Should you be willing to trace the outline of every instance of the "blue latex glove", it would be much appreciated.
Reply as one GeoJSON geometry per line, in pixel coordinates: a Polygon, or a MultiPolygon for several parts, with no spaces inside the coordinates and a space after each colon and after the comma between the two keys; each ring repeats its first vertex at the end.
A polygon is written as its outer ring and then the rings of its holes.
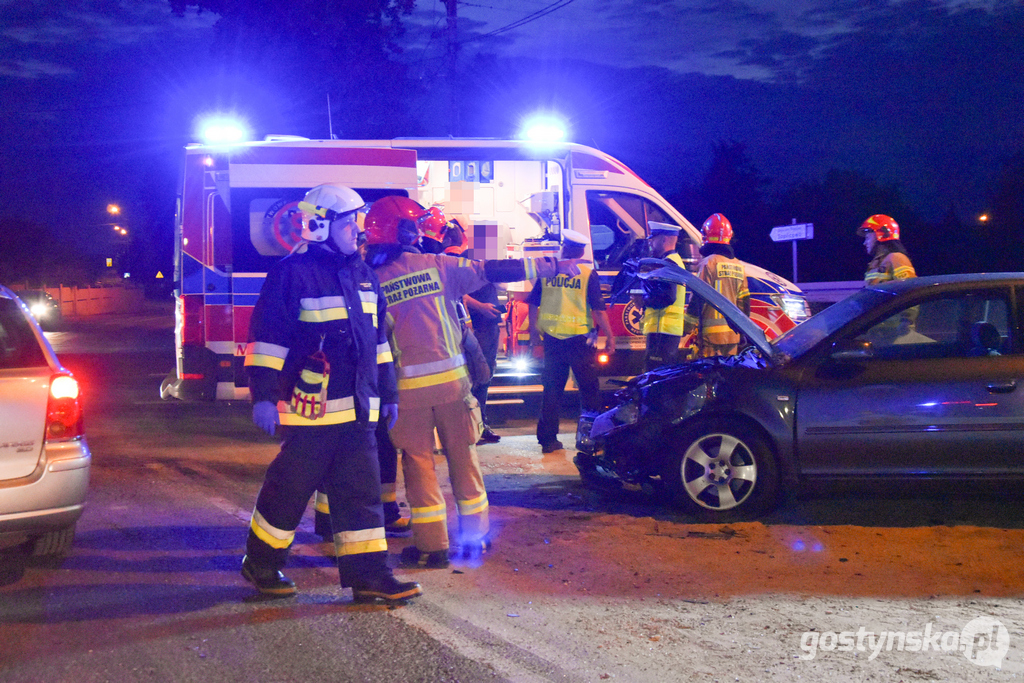
{"type": "Polygon", "coordinates": [[[389,430],[391,430],[394,426],[398,416],[398,404],[392,403],[387,404],[382,404],[380,410],[380,420],[385,421],[389,430]]]}
{"type": "Polygon", "coordinates": [[[272,436],[275,434],[276,428],[280,423],[276,404],[270,401],[259,401],[253,405],[252,417],[254,424],[272,436]]]}

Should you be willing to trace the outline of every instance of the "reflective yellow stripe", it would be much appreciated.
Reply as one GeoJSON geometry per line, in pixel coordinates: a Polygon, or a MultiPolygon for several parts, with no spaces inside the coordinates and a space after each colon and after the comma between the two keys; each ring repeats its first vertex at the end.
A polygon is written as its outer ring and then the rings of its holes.
{"type": "Polygon", "coordinates": [[[377,345],[377,364],[393,362],[393,358],[390,345],[387,341],[377,345]]]}
{"type": "Polygon", "coordinates": [[[441,297],[436,297],[434,302],[440,324],[446,350],[449,356],[454,356],[461,352],[460,346],[457,342],[453,321],[448,309],[448,304],[447,300],[441,297]]]}
{"type": "Polygon", "coordinates": [[[469,515],[478,514],[488,509],[488,502],[486,493],[475,498],[463,501],[458,501],[458,509],[460,515],[469,515]]]}
{"type": "Polygon", "coordinates": [[[523,260],[525,275],[525,280],[534,280],[538,277],[539,267],[538,259],[534,258],[525,258],[523,260]]]}
{"type": "Polygon", "coordinates": [[[341,531],[334,535],[334,540],[337,557],[374,552],[387,552],[387,546],[385,538],[385,531],[383,527],[369,529],[341,531]]]}
{"type": "Polygon", "coordinates": [[[316,511],[325,514],[329,514],[329,505],[327,495],[320,491],[316,491],[314,507],[316,511]]]}
{"type": "Polygon", "coordinates": [[[299,316],[299,320],[303,322],[314,322],[312,323],[326,322],[348,318],[348,312],[346,308],[330,308],[332,309],[314,310],[301,310],[299,316]]]}
{"type": "Polygon", "coordinates": [[[442,384],[457,380],[468,375],[466,366],[463,365],[459,367],[445,372],[419,377],[398,379],[398,389],[413,389],[442,384]]]}
{"type": "Polygon", "coordinates": [[[444,504],[434,506],[417,508],[415,507],[411,508],[411,516],[413,524],[421,524],[446,521],[446,510],[444,504]]]}
{"type": "Polygon", "coordinates": [[[259,367],[266,367],[275,370],[279,370],[283,369],[284,363],[284,359],[266,355],[254,354],[251,355],[247,354],[244,360],[244,367],[250,367],[254,366],[259,367]]]}
{"type": "Polygon", "coordinates": [[[277,370],[282,369],[289,350],[288,347],[266,342],[251,342],[246,345],[245,354],[244,366],[253,366],[266,367],[277,370]]]}
{"type": "MultiPolygon", "coordinates": [[[[294,426],[319,426],[345,423],[355,421],[356,417],[355,408],[345,410],[326,413],[323,417],[313,420],[303,417],[291,412],[283,413],[279,413],[280,424],[294,426]]],[[[372,421],[376,420],[371,411],[372,421]]]]}
{"type": "Polygon", "coordinates": [[[258,538],[269,546],[278,549],[286,548],[290,546],[294,538],[295,532],[280,529],[275,527],[267,522],[258,511],[254,510],[251,520],[250,527],[258,538]]]}

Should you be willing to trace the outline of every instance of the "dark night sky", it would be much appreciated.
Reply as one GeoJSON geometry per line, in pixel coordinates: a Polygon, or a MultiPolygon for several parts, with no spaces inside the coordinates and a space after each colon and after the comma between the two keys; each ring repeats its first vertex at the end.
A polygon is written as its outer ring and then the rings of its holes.
{"type": "MultiPolygon", "coordinates": [[[[513,115],[540,107],[559,110],[571,119],[571,140],[601,147],[631,165],[667,197],[701,178],[716,140],[744,142],[752,161],[780,190],[798,180],[817,179],[830,168],[857,170],[885,184],[896,183],[919,215],[934,220],[953,206],[964,219],[985,208],[993,172],[1003,160],[1024,149],[1024,9],[1018,1],[750,0],[476,0],[459,4],[460,62],[470,71],[496,64],[516,79],[496,82],[486,99],[463,103],[463,133],[500,137],[512,135],[513,115]]],[[[0,217],[28,217],[77,234],[88,234],[87,224],[103,222],[106,203],[117,201],[156,242],[169,241],[179,150],[191,139],[194,120],[202,112],[231,107],[248,115],[257,135],[295,132],[326,137],[327,131],[306,131],[290,118],[288,86],[243,70],[225,68],[210,56],[215,14],[172,16],[167,0],[70,0],[62,2],[0,0],[0,217]]],[[[441,0],[420,0],[406,24],[402,58],[428,89],[444,70],[445,8],[441,0]]],[[[420,134],[447,134],[426,115],[420,134]]]]}

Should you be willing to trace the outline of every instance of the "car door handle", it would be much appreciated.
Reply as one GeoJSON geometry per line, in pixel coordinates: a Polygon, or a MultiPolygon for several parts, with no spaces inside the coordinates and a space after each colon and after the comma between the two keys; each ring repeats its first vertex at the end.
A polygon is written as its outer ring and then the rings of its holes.
{"type": "Polygon", "coordinates": [[[987,385],[987,388],[990,393],[1008,393],[1012,392],[1016,389],[1017,385],[1016,381],[1011,380],[1011,381],[1000,383],[992,383],[987,385]]]}

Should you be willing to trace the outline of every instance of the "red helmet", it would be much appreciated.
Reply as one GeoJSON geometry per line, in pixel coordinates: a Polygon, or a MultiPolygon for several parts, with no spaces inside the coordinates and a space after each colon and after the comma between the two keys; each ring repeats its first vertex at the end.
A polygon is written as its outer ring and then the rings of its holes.
{"type": "MultiPolygon", "coordinates": [[[[437,230],[434,224],[439,220],[443,228],[446,221],[439,207],[433,207],[428,211],[415,201],[407,197],[396,195],[389,195],[374,202],[364,221],[368,244],[413,244],[422,233],[432,237],[437,230]],[[417,233],[400,236],[399,226],[402,220],[411,221],[417,233]]],[[[441,240],[440,236],[435,239],[441,240]]]]}
{"type": "Polygon", "coordinates": [[[858,229],[857,233],[862,236],[870,232],[874,232],[878,242],[896,240],[900,239],[899,227],[896,221],[889,216],[881,214],[871,215],[858,229]]]}
{"type": "Polygon", "coordinates": [[[701,230],[705,241],[710,243],[729,244],[733,236],[733,230],[730,221],[723,215],[719,213],[715,213],[708,218],[704,223],[701,230]]]}
{"type": "Polygon", "coordinates": [[[424,236],[434,240],[440,242],[444,239],[448,222],[441,206],[435,205],[427,209],[425,214],[419,218],[419,227],[424,236]]]}

